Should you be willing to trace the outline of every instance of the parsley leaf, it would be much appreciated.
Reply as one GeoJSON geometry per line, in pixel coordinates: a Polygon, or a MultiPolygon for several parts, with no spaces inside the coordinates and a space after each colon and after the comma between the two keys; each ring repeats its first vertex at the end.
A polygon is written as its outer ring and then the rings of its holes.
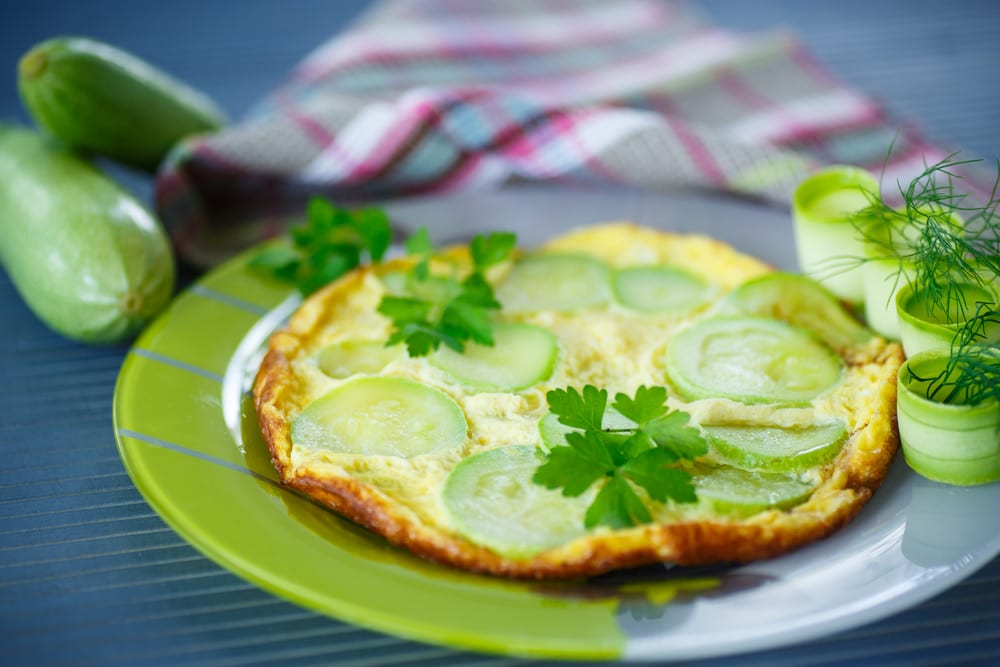
{"type": "MultiPolygon", "coordinates": [[[[481,345],[491,346],[495,343],[492,334],[492,322],[489,312],[490,308],[486,308],[465,302],[456,298],[445,307],[440,317],[440,326],[450,331],[454,331],[461,340],[470,340],[481,345]]],[[[461,351],[465,348],[461,346],[456,351],[461,351]]]]}
{"type": "Polygon", "coordinates": [[[282,280],[293,283],[303,295],[307,295],[359,266],[366,257],[373,262],[381,261],[391,242],[392,232],[388,218],[382,210],[374,208],[349,210],[338,208],[326,199],[315,197],[308,202],[306,223],[289,228],[291,244],[267,248],[250,261],[251,267],[268,272],[282,280]]]}
{"type": "Polygon", "coordinates": [[[572,387],[565,389],[558,389],[548,392],[547,397],[550,411],[558,416],[558,421],[563,424],[574,428],[601,431],[603,427],[603,418],[607,403],[608,392],[603,389],[599,390],[591,385],[586,385],[583,389],[582,393],[572,387]]]}
{"type": "Polygon", "coordinates": [[[627,477],[646,490],[653,499],[664,502],[671,498],[680,502],[693,502],[697,500],[690,474],[676,467],[671,467],[678,459],[671,451],[661,448],[655,448],[646,451],[622,465],[622,471],[627,477]]]}
{"type": "Polygon", "coordinates": [[[426,355],[444,345],[460,353],[468,341],[488,346],[495,344],[492,333],[493,313],[502,308],[483,272],[506,259],[516,246],[515,234],[501,232],[475,236],[470,245],[473,266],[471,272],[460,280],[457,275],[444,276],[430,273],[434,250],[426,228],[419,228],[405,243],[407,251],[417,259],[408,276],[410,296],[384,296],[377,310],[393,320],[393,329],[386,345],[406,344],[409,355],[413,357],[426,355]]]}
{"type": "Polygon", "coordinates": [[[419,260],[412,270],[414,277],[420,280],[425,280],[429,275],[430,260],[433,250],[433,246],[430,240],[428,231],[426,227],[421,227],[405,240],[404,246],[408,253],[412,255],[420,256],[419,260]]]}
{"type": "Polygon", "coordinates": [[[616,394],[613,407],[623,415],[639,424],[647,422],[662,416],[668,411],[665,405],[667,394],[665,387],[650,387],[640,386],[637,390],[634,398],[630,398],[626,394],[620,393],[616,394]]]}
{"type": "Polygon", "coordinates": [[[486,236],[481,235],[474,237],[470,244],[470,252],[476,269],[481,272],[505,260],[516,247],[516,235],[508,232],[494,232],[486,236]]]}
{"type": "Polygon", "coordinates": [[[462,342],[453,336],[448,331],[426,321],[409,322],[396,329],[390,336],[386,345],[391,346],[401,343],[406,343],[408,354],[413,357],[425,356],[439,347],[442,342],[449,347],[459,352],[462,348],[462,342]]]}
{"type": "Polygon", "coordinates": [[[615,396],[613,408],[636,424],[631,428],[608,430],[603,428],[608,392],[587,384],[580,392],[576,388],[556,389],[547,393],[549,408],[562,424],[577,429],[566,434],[566,446],[553,446],[533,476],[534,482],[550,489],[561,489],[565,496],[580,496],[596,482],[600,487],[585,515],[585,527],[590,528],[600,525],[622,528],[652,521],[651,514],[634,488],[639,486],[655,501],[695,502],[697,498],[691,475],[675,464],[683,460],[692,460],[708,452],[708,445],[697,428],[688,426],[689,414],[671,410],[666,406],[667,392],[663,387],[639,387],[633,397],[620,393],[615,396]]]}
{"type": "Polygon", "coordinates": [[[424,321],[429,317],[432,306],[429,302],[409,297],[384,296],[378,307],[378,312],[387,315],[399,324],[414,323],[424,321]]]}
{"type": "Polygon", "coordinates": [[[461,283],[459,291],[454,300],[473,306],[488,309],[497,309],[501,308],[501,304],[496,300],[492,287],[481,273],[472,273],[461,283]]]}
{"type": "Polygon", "coordinates": [[[433,246],[430,240],[428,229],[425,227],[420,227],[405,240],[404,245],[408,253],[414,255],[430,255],[433,251],[433,246]]]}
{"type": "Polygon", "coordinates": [[[628,482],[620,476],[614,475],[606,482],[587,511],[585,517],[585,526],[592,527],[599,525],[606,525],[615,529],[624,528],[650,522],[652,518],[648,510],[628,482]]]}
{"type": "Polygon", "coordinates": [[[568,446],[555,448],[548,454],[549,462],[538,468],[533,481],[549,488],[563,488],[563,494],[569,497],[579,496],[587,490],[594,482],[603,477],[614,467],[600,439],[591,432],[587,434],[570,433],[567,438],[568,446]]]}
{"type": "Polygon", "coordinates": [[[671,450],[680,458],[692,460],[697,457],[707,453],[707,444],[700,431],[694,427],[687,426],[690,416],[685,412],[675,411],[658,418],[642,424],[642,430],[647,433],[657,446],[671,450]]]}

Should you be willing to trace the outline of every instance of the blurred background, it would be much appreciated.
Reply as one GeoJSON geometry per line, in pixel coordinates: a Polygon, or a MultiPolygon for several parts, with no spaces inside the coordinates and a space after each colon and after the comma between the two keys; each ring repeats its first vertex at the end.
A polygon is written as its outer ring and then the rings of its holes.
{"type": "MultiPolygon", "coordinates": [[[[931,139],[992,159],[1000,155],[1000,88],[995,84],[1000,61],[1000,4],[991,0],[958,0],[946,3],[935,0],[804,2],[796,0],[694,0],[692,4],[718,25],[744,32],[792,30],[831,72],[885,104],[894,114],[914,120],[931,139]]],[[[276,86],[296,62],[359,15],[372,3],[360,0],[246,0],[233,3],[220,0],[157,2],[149,0],[86,0],[79,2],[52,0],[4,0],[0,5],[0,63],[6,72],[0,80],[0,119],[27,121],[16,93],[15,66],[19,56],[37,41],[60,34],[86,35],[110,42],[149,60],[214,97],[234,119],[276,86]]]]}

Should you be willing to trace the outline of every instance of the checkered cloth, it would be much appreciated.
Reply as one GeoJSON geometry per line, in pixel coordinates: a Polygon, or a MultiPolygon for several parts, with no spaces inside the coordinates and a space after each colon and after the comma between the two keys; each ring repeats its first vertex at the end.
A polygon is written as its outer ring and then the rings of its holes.
{"type": "Polygon", "coordinates": [[[881,171],[889,144],[896,143],[884,176],[888,183],[946,155],[909,129],[890,122],[877,104],[830,76],[790,34],[746,37],[709,25],[687,5],[659,0],[385,0],[343,34],[322,45],[295,68],[285,84],[242,121],[221,132],[182,143],[166,162],[157,180],[156,205],[184,260],[205,267],[280,231],[289,211],[300,211],[307,196],[319,193],[345,205],[419,193],[492,188],[517,180],[548,181],[585,187],[702,188],[742,193],[784,204],[803,174],[825,163],[851,163],[881,171]]]}

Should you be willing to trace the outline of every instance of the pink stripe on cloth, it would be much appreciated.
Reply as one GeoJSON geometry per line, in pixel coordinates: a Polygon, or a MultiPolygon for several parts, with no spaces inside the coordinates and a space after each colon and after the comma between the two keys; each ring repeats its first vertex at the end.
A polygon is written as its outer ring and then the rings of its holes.
{"type": "Polygon", "coordinates": [[[604,163],[599,152],[590,151],[585,145],[578,133],[579,124],[602,114],[601,110],[581,110],[575,113],[575,118],[565,115],[560,115],[556,122],[556,129],[567,137],[569,143],[579,156],[580,165],[606,183],[613,185],[621,181],[620,175],[616,173],[614,169],[604,163]]]}
{"type": "Polygon", "coordinates": [[[406,194],[500,186],[514,178],[558,183],[627,185],[661,189],[697,187],[757,196],[784,205],[803,172],[832,159],[881,171],[889,144],[896,136],[896,150],[886,165],[886,174],[904,176],[920,166],[919,157],[947,154],[886,115],[879,105],[831,76],[793,37],[740,35],[709,25],[684,2],[665,0],[384,0],[351,29],[317,48],[294,69],[287,80],[239,125],[187,142],[171,154],[158,176],[155,203],[184,260],[207,267],[280,230],[276,223],[288,211],[301,211],[307,196],[320,193],[343,203],[372,202],[406,194]]]}
{"type": "Polygon", "coordinates": [[[422,137],[431,134],[444,134],[442,125],[450,108],[464,104],[469,104],[482,95],[481,91],[474,89],[446,90],[443,95],[429,95],[422,93],[404,96],[399,102],[395,121],[366,155],[357,156],[353,166],[341,178],[342,183],[347,184],[363,182],[389,169],[393,163],[401,161],[405,155],[418,146],[422,137]]]}
{"type": "Polygon", "coordinates": [[[319,122],[304,113],[300,112],[292,106],[283,106],[282,109],[289,119],[293,121],[309,138],[319,146],[325,148],[336,143],[335,134],[330,132],[319,122]]]}
{"type": "Polygon", "coordinates": [[[427,19],[419,17],[402,25],[370,25],[320,47],[294,69],[291,78],[309,82],[329,76],[332,72],[375,62],[381,65],[395,65],[412,59],[459,58],[469,55],[503,57],[524,57],[539,53],[578,48],[581,43],[597,44],[619,42],[662,29],[665,24],[680,19],[695,22],[694,15],[680,11],[672,3],[655,0],[630,0],[620,3],[581,3],[575,7],[543,0],[534,4],[534,13],[518,16],[512,10],[526,3],[475,0],[480,4],[465,2],[452,6],[445,18],[433,9],[444,4],[439,0],[422,3],[427,19]]]}
{"type": "Polygon", "coordinates": [[[797,137],[804,138],[816,132],[817,127],[802,124],[789,109],[765,97],[745,83],[732,68],[724,67],[717,70],[717,78],[723,89],[740,101],[749,109],[773,113],[783,127],[782,137],[797,137]]]}
{"type": "Polygon", "coordinates": [[[727,180],[725,173],[721,169],[703,143],[677,115],[667,113],[664,117],[665,122],[677,136],[697,170],[702,174],[710,187],[725,188],[727,180]]]}

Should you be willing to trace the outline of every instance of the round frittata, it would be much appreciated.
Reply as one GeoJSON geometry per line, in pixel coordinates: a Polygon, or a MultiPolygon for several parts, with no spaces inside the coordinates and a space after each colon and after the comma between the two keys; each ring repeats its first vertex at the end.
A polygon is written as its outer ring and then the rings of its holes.
{"type": "MultiPolygon", "coordinates": [[[[400,276],[412,271],[414,260],[405,258],[360,268],[311,295],[272,338],[252,389],[260,425],[282,482],[417,555],[460,568],[502,576],[534,578],[576,578],[654,562],[694,565],[743,562],[773,557],[828,535],[854,518],[884,480],[896,451],[895,378],[903,357],[900,347],[867,331],[821,289],[802,278],[779,274],[762,262],[706,236],[670,233],[627,223],[583,227],[491,267],[486,275],[503,307],[495,312],[497,347],[470,360],[445,347],[427,356],[410,356],[403,345],[386,346],[394,323],[377,310],[384,295],[398,293],[400,276]],[[627,526],[586,525],[585,514],[601,482],[569,495],[533,482],[533,475],[571,428],[554,424],[546,396],[553,390],[589,386],[632,396],[641,387],[664,387],[668,409],[684,412],[709,446],[696,460],[671,464],[691,475],[698,498],[687,502],[654,497],[638,484],[631,488],[649,511],[649,521],[627,526]]],[[[434,260],[431,271],[463,272],[471,265],[468,247],[455,247],[434,260]]]]}

